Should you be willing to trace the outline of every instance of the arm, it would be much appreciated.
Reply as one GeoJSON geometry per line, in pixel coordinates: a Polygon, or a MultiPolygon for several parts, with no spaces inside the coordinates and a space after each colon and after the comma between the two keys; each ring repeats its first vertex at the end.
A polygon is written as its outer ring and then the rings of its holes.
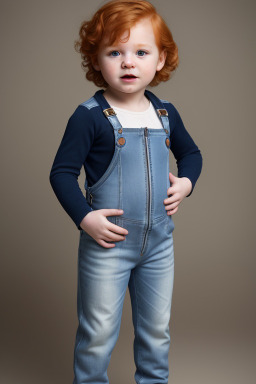
{"type": "Polygon", "coordinates": [[[81,168],[84,163],[94,139],[94,128],[92,119],[88,110],[82,106],[78,106],[73,114],[68,121],[67,126],[53,163],[50,174],[50,182],[56,196],[62,206],[74,222],[79,230],[80,228],[81,230],[80,223],[87,214],[92,211],[81,190],[78,183],[78,178],[81,168]]]}
{"type": "Polygon", "coordinates": [[[175,107],[171,104],[168,104],[168,110],[170,121],[170,126],[171,130],[170,135],[171,149],[176,160],[178,171],[178,177],[176,177],[170,173],[169,175],[171,186],[167,191],[167,194],[172,196],[164,200],[165,207],[169,214],[173,214],[177,212],[178,206],[183,199],[191,195],[202,168],[202,157],[199,149],[187,131],[179,114],[175,107]]]}
{"type": "Polygon", "coordinates": [[[188,196],[190,196],[195,186],[196,182],[200,175],[202,168],[202,157],[199,149],[186,129],[180,116],[176,108],[172,106],[174,123],[170,133],[171,150],[176,160],[178,171],[178,177],[187,177],[191,181],[192,185],[191,191],[188,196]]]}
{"type": "Polygon", "coordinates": [[[65,132],[54,160],[50,175],[50,183],[58,199],[62,206],[74,222],[79,230],[82,229],[95,239],[100,245],[106,248],[111,248],[116,245],[112,243],[108,241],[119,241],[124,240],[128,232],[125,228],[120,227],[107,220],[107,216],[112,215],[120,215],[124,212],[116,209],[109,209],[93,210],[87,202],[78,184],[78,178],[82,166],[85,162],[94,140],[94,123],[90,112],[84,106],[79,106],[70,118],[67,125],[65,132]]]}

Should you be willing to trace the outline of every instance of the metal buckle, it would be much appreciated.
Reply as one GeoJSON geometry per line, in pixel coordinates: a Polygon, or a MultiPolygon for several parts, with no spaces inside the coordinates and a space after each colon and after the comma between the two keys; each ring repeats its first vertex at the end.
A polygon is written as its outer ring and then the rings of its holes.
{"type": "Polygon", "coordinates": [[[168,113],[166,109],[157,109],[159,116],[168,116],[168,113]]]}
{"type": "Polygon", "coordinates": [[[109,108],[104,110],[103,109],[103,113],[104,113],[106,117],[111,116],[117,115],[116,114],[113,108],[109,108]]]}

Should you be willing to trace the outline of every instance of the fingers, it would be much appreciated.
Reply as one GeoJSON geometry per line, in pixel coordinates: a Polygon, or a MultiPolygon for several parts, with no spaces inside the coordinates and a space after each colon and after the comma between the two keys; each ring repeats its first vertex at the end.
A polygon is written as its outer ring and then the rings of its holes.
{"type": "Polygon", "coordinates": [[[168,211],[175,209],[180,203],[180,201],[176,201],[178,202],[175,202],[171,204],[165,206],[165,210],[168,211]]]}
{"type": "Polygon", "coordinates": [[[105,248],[114,248],[115,246],[115,244],[113,243],[108,243],[101,239],[101,240],[98,241],[98,244],[105,248]]]}
{"type": "Polygon", "coordinates": [[[121,235],[126,235],[128,234],[128,230],[124,228],[114,224],[108,221],[109,224],[107,228],[108,230],[121,235]]]}
{"type": "Polygon", "coordinates": [[[172,215],[178,211],[178,205],[180,204],[181,200],[178,194],[175,194],[175,195],[164,200],[165,210],[166,210],[168,215],[172,215]]]}
{"type": "Polygon", "coordinates": [[[172,204],[176,202],[180,202],[181,201],[181,197],[177,192],[176,194],[171,196],[172,197],[169,197],[164,200],[164,204],[167,205],[168,203],[168,205],[172,204]]]}
{"type": "Polygon", "coordinates": [[[114,224],[109,221],[108,220],[108,225],[105,229],[101,236],[101,239],[106,245],[108,241],[112,242],[116,242],[123,241],[127,238],[124,236],[128,235],[128,230],[124,228],[114,224]]]}
{"type": "Polygon", "coordinates": [[[110,231],[109,231],[105,234],[107,235],[102,236],[101,239],[97,241],[99,244],[106,248],[112,248],[116,245],[108,242],[114,242],[124,241],[126,237],[121,235],[119,235],[110,231]]]}
{"type": "Polygon", "coordinates": [[[170,204],[174,203],[178,200],[176,196],[172,196],[164,200],[164,205],[170,204]]]}
{"type": "Polygon", "coordinates": [[[92,215],[88,220],[89,213],[86,218],[88,222],[86,226],[84,226],[84,230],[92,237],[93,237],[98,244],[106,248],[112,248],[116,245],[111,242],[124,241],[126,236],[129,232],[124,228],[114,224],[110,222],[107,218],[109,216],[117,216],[123,214],[123,210],[117,209],[101,209],[99,210],[93,210],[92,215]]]}
{"type": "Polygon", "coordinates": [[[120,235],[111,231],[107,231],[102,237],[103,240],[108,241],[122,241],[126,239],[125,235],[120,235]]]}
{"type": "Polygon", "coordinates": [[[100,210],[103,215],[105,216],[109,216],[122,215],[124,213],[123,210],[119,209],[102,209],[100,210]]]}
{"type": "MultiPolygon", "coordinates": [[[[107,226],[105,234],[104,232],[105,237],[102,237],[106,240],[113,241],[121,241],[125,239],[125,235],[128,235],[128,230],[124,228],[114,224],[109,221],[107,221],[108,226],[107,226]]],[[[123,210],[115,209],[103,209],[102,211],[103,215],[108,216],[117,215],[123,214],[123,210]]]]}
{"type": "Polygon", "coordinates": [[[171,215],[175,214],[178,210],[179,207],[177,205],[177,207],[171,210],[167,211],[167,215],[171,215]]]}

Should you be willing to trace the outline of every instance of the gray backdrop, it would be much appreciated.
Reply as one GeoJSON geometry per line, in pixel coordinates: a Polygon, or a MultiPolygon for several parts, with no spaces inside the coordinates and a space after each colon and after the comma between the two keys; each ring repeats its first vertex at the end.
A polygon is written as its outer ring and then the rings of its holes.
{"type": "MultiPolygon", "coordinates": [[[[214,0],[175,1],[153,0],[154,4],[167,22],[179,47],[180,65],[170,81],[152,89],[159,96],[172,102],[179,111],[186,127],[202,151],[204,162],[203,172],[192,195],[183,202],[177,214],[173,216],[176,227],[174,232],[175,252],[175,277],[171,325],[170,383],[175,384],[230,384],[253,383],[255,378],[255,204],[255,170],[253,162],[255,135],[255,3],[251,0],[214,0]]],[[[79,232],[58,202],[49,184],[49,171],[69,118],[79,104],[89,98],[98,88],[87,82],[80,66],[81,59],[73,47],[81,21],[89,18],[104,1],[31,0],[13,1],[1,0],[1,7],[1,157],[1,219],[1,303],[0,382],[6,384],[67,384],[72,382],[73,347],[77,323],[76,310],[77,258],[79,232]]],[[[130,300],[127,290],[119,339],[114,350],[108,372],[111,384],[133,384],[134,367],[132,347],[133,337],[130,300]]],[[[174,160],[171,156],[172,171],[176,172],[174,160]]]]}

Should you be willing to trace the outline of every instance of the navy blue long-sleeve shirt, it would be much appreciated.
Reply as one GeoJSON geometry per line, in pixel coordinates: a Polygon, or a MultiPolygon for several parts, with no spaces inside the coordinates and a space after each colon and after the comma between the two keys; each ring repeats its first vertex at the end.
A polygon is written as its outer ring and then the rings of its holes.
{"type": "MultiPolygon", "coordinates": [[[[100,106],[89,109],[81,103],[76,109],[69,119],[62,139],[56,154],[50,173],[50,183],[60,203],[79,229],[81,229],[80,224],[83,218],[92,210],[81,190],[78,183],[78,179],[82,166],[84,166],[88,186],[91,186],[97,182],[107,169],[113,156],[115,148],[115,141],[113,129],[111,125],[104,115],[100,106]]],[[[186,177],[190,179],[192,183],[192,190],[188,196],[190,196],[193,190],[202,168],[202,157],[200,151],[187,131],[177,110],[173,104],[165,102],[164,105],[168,112],[170,127],[170,148],[173,153],[177,163],[178,173],[178,177],[186,177]]],[[[103,90],[99,90],[94,95],[95,99],[99,102],[102,97],[103,90]]]]}

